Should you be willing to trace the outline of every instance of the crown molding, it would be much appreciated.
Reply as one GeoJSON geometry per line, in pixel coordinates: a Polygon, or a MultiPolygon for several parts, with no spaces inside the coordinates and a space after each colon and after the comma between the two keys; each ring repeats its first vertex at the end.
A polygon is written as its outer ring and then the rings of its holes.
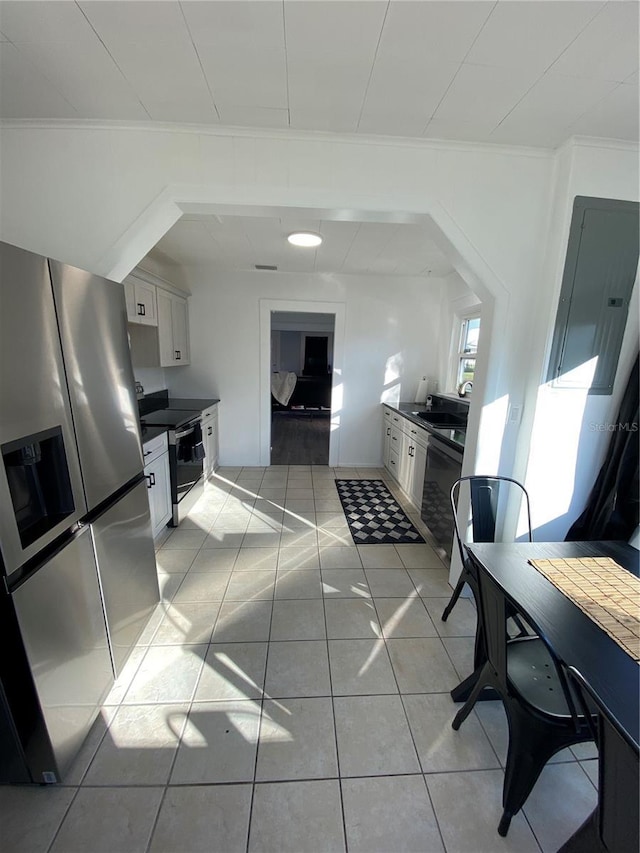
{"type": "Polygon", "coordinates": [[[147,283],[181,296],[187,296],[192,295],[177,285],[150,271],[138,264],[125,278],[134,277],[146,282],[147,283]]]}
{"type": "Polygon", "coordinates": [[[637,153],[640,149],[640,142],[634,142],[611,138],[601,137],[581,136],[577,135],[569,138],[556,150],[559,152],[571,148],[579,147],[605,149],[637,153]]]}
{"type": "Polygon", "coordinates": [[[479,149],[486,152],[519,157],[548,158],[558,149],[485,142],[474,142],[443,139],[393,136],[389,135],[341,134],[324,131],[315,131],[174,123],[168,122],[128,122],[108,120],[87,120],[65,119],[52,120],[30,119],[1,119],[0,129],[17,130],[31,129],[46,130],[109,131],[163,133],[255,139],[268,139],[281,141],[322,142],[380,147],[388,147],[439,150],[475,151],[479,149]]]}

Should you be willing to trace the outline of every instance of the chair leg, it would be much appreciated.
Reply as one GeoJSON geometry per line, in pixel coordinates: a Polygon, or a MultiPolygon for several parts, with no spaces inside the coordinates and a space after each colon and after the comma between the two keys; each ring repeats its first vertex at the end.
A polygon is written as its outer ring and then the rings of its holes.
{"type": "Polygon", "coordinates": [[[506,837],[510,824],[512,818],[512,814],[505,809],[501,818],[500,822],[498,826],[498,834],[503,837],[506,837]]]}
{"type": "Polygon", "coordinates": [[[460,596],[465,584],[465,580],[461,578],[458,582],[455,588],[450,600],[445,609],[442,615],[441,620],[445,622],[450,614],[453,608],[457,602],[460,596]]]}
{"type": "Polygon", "coordinates": [[[457,731],[462,723],[467,718],[474,706],[482,690],[489,686],[489,682],[485,678],[487,671],[488,663],[480,673],[476,683],[463,707],[458,711],[452,723],[452,728],[457,731]]]}
{"type": "Polygon", "coordinates": [[[506,835],[511,819],[523,806],[550,757],[560,748],[576,741],[570,738],[558,739],[549,733],[548,728],[538,730],[529,715],[521,715],[517,706],[505,702],[505,708],[509,721],[509,743],[503,790],[503,801],[504,813],[498,830],[501,835],[506,835]]]}

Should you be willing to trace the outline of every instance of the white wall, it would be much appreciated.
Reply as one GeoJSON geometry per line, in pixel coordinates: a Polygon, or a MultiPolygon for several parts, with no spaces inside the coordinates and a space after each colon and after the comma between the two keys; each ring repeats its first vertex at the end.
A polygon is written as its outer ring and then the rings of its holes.
{"type": "Polygon", "coordinates": [[[189,299],[192,365],[183,369],[175,380],[170,370],[165,371],[171,393],[220,397],[220,447],[222,465],[256,465],[259,459],[260,373],[260,299],[343,303],[346,311],[339,446],[339,465],[379,466],[381,462],[381,399],[413,400],[424,364],[435,364],[437,353],[440,280],[363,276],[311,275],[251,272],[212,276],[199,267],[186,269],[193,296],[189,299]]]}
{"type": "Polygon", "coordinates": [[[141,368],[134,365],[133,370],[135,380],[141,383],[144,389],[144,393],[147,394],[157,391],[163,390],[167,388],[167,381],[164,368],[141,368]]]}
{"type": "Polygon", "coordinates": [[[527,484],[532,497],[532,510],[535,539],[552,541],[563,539],[572,523],[581,514],[607,450],[611,433],[597,430],[597,425],[614,422],[639,344],[639,295],[637,278],[634,289],[612,396],[588,395],[587,389],[559,389],[545,382],[547,360],[550,349],[563,272],[574,198],[578,195],[616,199],[639,200],[638,156],[626,147],[612,143],[595,146],[586,142],[565,148],[559,155],[554,206],[550,224],[550,238],[546,269],[552,297],[540,303],[538,327],[546,328],[546,334],[529,350],[532,363],[540,363],[540,372],[531,376],[535,385],[530,392],[532,425],[528,447],[528,465],[527,484]]]}
{"type": "MultiPolygon", "coordinates": [[[[12,122],[1,127],[2,181],[0,200],[0,235],[4,240],[121,280],[184,212],[271,213],[303,208],[313,218],[408,222],[419,222],[447,255],[456,271],[483,301],[483,329],[488,337],[478,364],[484,377],[474,385],[467,452],[475,467],[525,477],[548,338],[555,314],[568,228],[567,217],[573,193],[632,199],[638,198],[638,147],[606,142],[569,144],[563,152],[433,141],[411,141],[268,131],[59,123],[49,126],[12,122]],[[525,407],[522,423],[506,422],[509,405],[525,407]]],[[[251,411],[232,405],[238,437],[224,452],[252,459],[251,411]]],[[[224,367],[196,368],[192,381],[208,389],[207,369],[235,374],[238,366],[224,362],[224,367]]],[[[573,500],[581,500],[594,465],[584,460],[573,500]]],[[[351,354],[353,370],[379,369],[366,347],[361,358],[351,354]]],[[[350,339],[355,342],[367,336],[361,318],[350,318],[350,339]]],[[[601,459],[607,436],[594,433],[591,453],[601,459]]],[[[254,399],[253,392],[235,390],[233,380],[220,377],[227,391],[254,399]]],[[[196,324],[225,325],[220,316],[204,319],[192,310],[196,324]]],[[[218,306],[233,314],[231,295],[225,295],[218,306]]],[[[541,468],[553,482],[554,467],[543,459],[541,468]]],[[[345,454],[358,451],[350,439],[344,444],[345,454]]],[[[255,343],[247,343],[247,358],[255,358],[255,343]]],[[[327,276],[326,286],[336,288],[336,281],[327,276]]],[[[607,412],[616,401],[608,397],[607,412]]]]}

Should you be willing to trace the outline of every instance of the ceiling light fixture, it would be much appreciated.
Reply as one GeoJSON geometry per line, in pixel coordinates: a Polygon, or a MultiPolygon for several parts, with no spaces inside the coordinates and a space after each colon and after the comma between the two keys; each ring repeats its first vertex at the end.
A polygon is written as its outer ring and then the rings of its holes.
{"type": "Polygon", "coordinates": [[[320,234],[312,232],[295,232],[288,235],[287,239],[290,244],[300,247],[317,247],[322,243],[323,239],[320,234]]]}

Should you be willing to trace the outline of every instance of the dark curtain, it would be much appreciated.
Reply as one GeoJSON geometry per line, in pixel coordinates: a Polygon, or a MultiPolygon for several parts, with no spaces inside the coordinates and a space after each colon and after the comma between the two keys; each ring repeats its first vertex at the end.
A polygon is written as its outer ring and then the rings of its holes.
{"type": "Polygon", "coordinates": [[[639,379],[639,361],[637,357],[617,417],[615,432],[613,431],[607,455],[588,500],[586,508],[567,533],[565,541],[592,540],[628,540],[639,523],[639,379]]]}

